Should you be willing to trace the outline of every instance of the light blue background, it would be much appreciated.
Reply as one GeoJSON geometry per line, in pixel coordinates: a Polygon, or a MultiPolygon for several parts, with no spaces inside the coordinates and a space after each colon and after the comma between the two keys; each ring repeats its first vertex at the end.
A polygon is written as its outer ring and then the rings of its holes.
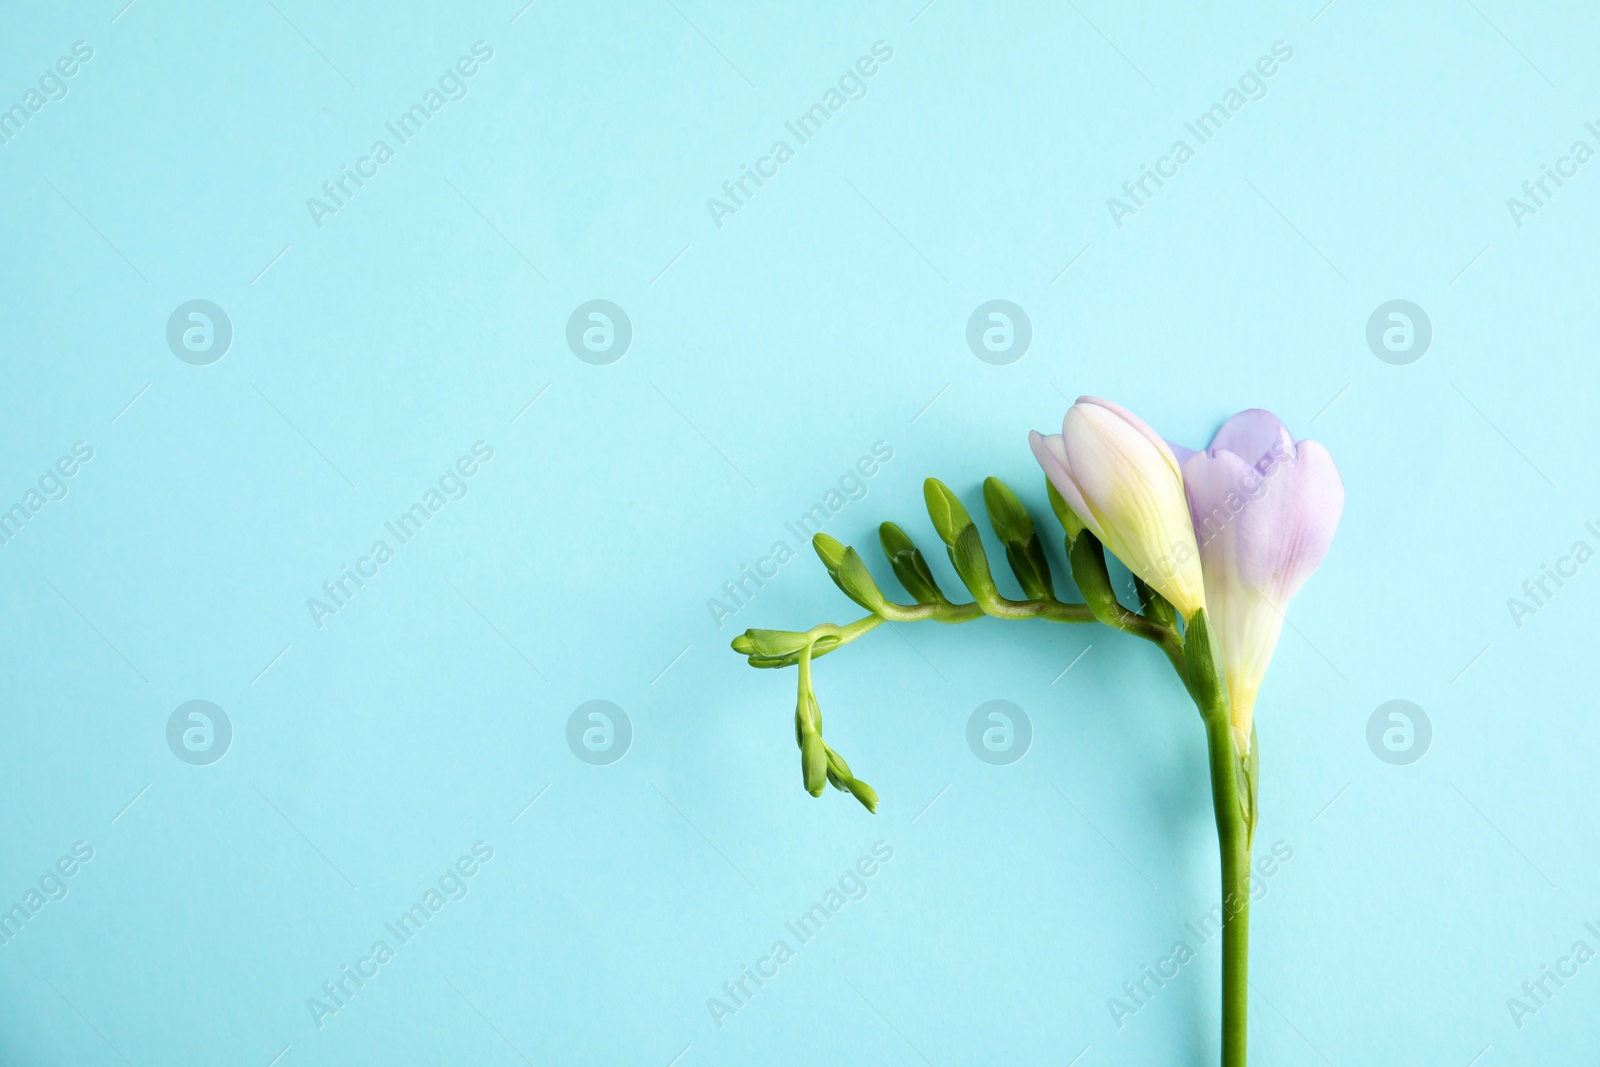
{"type": "Polygon", "coordinates": [[[1313,3],[1190,11],[1100,3],[790,5],[770,10],[692,0],[411,5],[112,1],[0,13],[0,107],[16,102],[79,39],[95,56],[0,152],[0,505],[8,507],[80,439],[95,455],[0,553],[3,594],[0,903],[9,907],[79,840],[95,855],[0,953],[0,1060],[7,1064],[996,1064],[1159,1065],[1215,1063],[1219,953],[1215,942],[1120,1030],[1106,1005],[1217,900],[1216,858],[1199,720],[1153,649],[1100,628],[993,622],[880,631],[817,665],[828,736],[884,798],[875,818],[842,794],[804,795],[792,736],[793,672],[753,672],[726,645],[744,626],[799,627],[857,615],[807,555],[795,559],[720,629],[706,606],[879,440],[894,454],[827,531],[866,548],[889,517],[930,547],[920,481],[940,475],[977,508],[981,478],[1000,474],[1048,521],[1025,432],[1053,427],[1079,392],[1111,396],[1192,446],[1239,407],[1268,406],[1337,457],[1349,503],[1328,561],[1297,600],[1259,707],[1264,809],[1257,848],[1293,847],[1252,916],[1252,1045],[1258,1064],[1577,1063],[1600,1035],[1600,963],[1590,963],[1519,1029],[1505,1003],[1600,921],[1593,632],[1600,564],[1591,563],[1519,629],[1505,603],[1600,519],[1594,460],[1597,161],[1517,228],[1505,203],[1600,119],[1596,12],[1582,5],[1313,3]],[[315,626],[305,603],[480,440],[495,458],[336,615],[315,626]],[[478,840],[495,858],[320,1030],[306,1004],[478,840]],[[480,39],[494,57],[339,213],[316,226],[305,204],[480,39]],[[879,840],[895,857],[742,1011],[715,1027],[706,1005],[879,840]],[[1145,208],[1116,227],[1105,205],[1278,40],[1294,55],[1145,208]],[[879,40],[894,58],[735,215],[715,226],[705,204],[879,40]],[[991,698],[1024,707],[1036,734],[1024,760],[994,768],[966,747],[967,716],[991,698]],[[592,698],[624,707],[636,736],[620,763],[590,767],[564,741],[568,715],[592,698]],[[1419,363],[1391,367],[1366,347],[1367,316],[1396,297],[1425,308],[1435,339],[1419,363]],[[567,316],[596,297],[625,308],[635,339],[619,363],[593,367],[566,347],[567,316]],[[973,308],[998,297],[1026,309],[1035,338],[1013,365],[980,363],[963,338],[973,308]],[[1390,767],[1367,748],[1367,718],[1391,698],[1425,708],[1435,737],[1420,763],[1390,767]],[[191,767],[167,748],[167,717],[191,698],[223,706],[235,736],[219,763],[191,767]],[[166,347],[167,317],[191,298],[223,306],[235,336],[220,362],[192,367],[166,347]]]}

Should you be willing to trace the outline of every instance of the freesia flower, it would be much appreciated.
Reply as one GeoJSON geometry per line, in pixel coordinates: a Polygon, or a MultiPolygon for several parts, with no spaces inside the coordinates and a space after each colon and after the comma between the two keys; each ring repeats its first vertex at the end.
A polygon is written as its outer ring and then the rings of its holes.
{"type": "Polygon", "coordinates": [[[1106,400],[1084,396],[1066,412],[1061,433],[1047,436],[1031,431],[1029,444],[1048,478],[1077,517],[1127,567],[1172,603],[1185,620],[1205,604],[1206,592],[1201,573],[1201,564],[1178,459],[1168,444],[1137,416],[1106,400]]]}
{"type": "MultiPolygon", "coordinates": [[[[1247,409],[1227,421],[1203,453],[1167,443],[1132,413],[1104,400],[1082,396],[1066,413],[1059,435],[1030,434],[1031,448],[1050,481],[1050,505],[1069,535],[1069,561],[1083,604],[1058,599],[1034,523],[1022,501],[996,478],[984,480],[984,508],[1025,599],[1013,599],[998,592],[978,525],[952,490],[933,477],[924,483],[926,511],[971,602],[947,598],[915,543],[896,523],[884,522],[879,531],[883,551],[912,604],[884,598],[857,551],[819,532],[813,545],[836,585],[870,614],[846,625],[820,624],[802,633],[751,628],[731,643],[756,668],[799,668],[796,728],[806,789],[814,795],[832,783],[875,812],[879,798],[826,743],[812,684],[812,661],[890,622],[963,623],[980,618],[1045,620],[1069,624],[1099,623],[1153,643],[1167,656],[1201,715],[1213,796],[1224,912],[1221,918],[1221,1064],[1242,1067],[1247,1063],[1252,845],[1263,795],[1258,754],[1250,752],[1254,702],[1282,629],[1284,608],[1327,553],[1345,501],[1341,479],[1326,449],[1312,441],[1297,442],[1270,412],[1247,409]],[[1146,611],[1134,613],[1118,602],[1101,549],[1114,553],[1143,583],[1146,611]]],[[[724,1006],[711,1000],[713,1019],[724,1006]]]]}
{"type": "Polygon", "coordinates": [[[1286,606],[1327,553],[1344,504],[1344,490],[1338,470],[1326,449],[1315,441],[1295,441],[1278,417],[1262,409],[1250,409],[1233,416],[1220,428],[1207,451],[1192,452],[1177,445],[1202,566],[1208,621],[1226,673],[1236,745],[1241,754],[1248,753],[1256,697],[1280,636],[1286,606]]]}

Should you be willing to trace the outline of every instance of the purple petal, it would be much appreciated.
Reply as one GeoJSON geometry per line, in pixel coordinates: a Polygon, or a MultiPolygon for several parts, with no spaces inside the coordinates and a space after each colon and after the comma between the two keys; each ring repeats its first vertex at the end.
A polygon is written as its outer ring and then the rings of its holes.
{"type": "Polygon", "coordinates": [[[1253,490],[1252,469],[1246,461],[1231,451],[1224,450],[1215,452],[1194,452],[1185,460],[1182,474],[1196,536],[1204,565],[1210,572],[1213,558],[1231,569],[1234,542],[1238,533],[1238,517],[1250,504],[1250,495],[1253,490]]]}
{"type": "Polygon", "coordinates": [[[1253,470],[1232,450],[1195,454],[1183,468],[1203,561],[1220,577],[1229,572],[1280,606],[1295,594],[1326,555],[1343,508],[1344,488],[1328,450],[1315,441],[1304,441],[1291,455],[1295,458],[1253,470]]]}
{"type": "Polygon", "coordinates": [[[1272,413],[1263,409],[1248,409],[1238,413],[1225,422],[1211,442],[1210,451],[1226,450],[1244,458],[1247,463],[1255,465],[1270,453],[1276,452],[1286,460],[1292,452],[1294,441],[1286,426],[1272,413]]]}
{"type": "Polygon", "coordinates": [[[1292,531],[1292,535],[1283,538],[1268,561],[1278,577],[1280,595],[1286,600],[1294,595],[1325,558],[1343,510],[1345,496],[1342,480],[1331,456],[1320,443],[1307,440],[1298,445],[1290,483],[1277,522],[1278,531],[1292,531]]]}
{"type": "Polygon", "coordinates": [[[1296,448],[1286,427],[1271,413],[1252,409],[1231,418],[1218,433],[1210,451],[1195,453],[1184,462],[1183,473],[1204,574],[1207,606],[1226,671],[1232,706],[1232,724],[1241,744],[1247,746],[1256,694],[1278,641],[1286,605],[1325,558],[1343,508],[1345,490],[1328,450],[1314,441],[1302,441],[1296,448]]]}

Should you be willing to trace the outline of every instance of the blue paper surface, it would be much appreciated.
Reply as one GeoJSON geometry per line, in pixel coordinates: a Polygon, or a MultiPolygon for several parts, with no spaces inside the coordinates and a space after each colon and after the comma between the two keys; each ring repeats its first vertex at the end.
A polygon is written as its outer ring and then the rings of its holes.
{"type": "Polygon", "coordinates": [[[887,626],[815,665],[827,737],[883,798],[875,817],[843,794],[805,795],[793,736],[794,672],[752,670],[726,646],[739,631],[857,618],[804,543],[815,527],[860,548],[884,583],[876,523],[897,520],[954,583],[922,508],[922,478],[942,477],[978,515],[986,475],[1016,487],[1066,570],[1026,431],[1053,430],[1078,394],[1109,396],[1192,448],[1237,409],[1266,406],[1334,454],[1349,498],[1332,552],[1295,602],[1257,710],[1263,774],[1249,1010],[1258,1064],[1577,1064],[1600,1036],[1600,888],[1594,782],[1600,529],[1594,426],[1600,115],[1595,10],[1574,4],[1164,6],[932,3],[754,6],[698,1],[427,5],[113,1],[0,12],[0,586],[5,602],[0,828],[0,1061],[9,1064],[1061,1064],[1163,1067],[1217,1062],[1220,944],[1206,926],[1220,889],[1201,722],[1156,649],[1100,627],[1023,622],[887,626]]]}

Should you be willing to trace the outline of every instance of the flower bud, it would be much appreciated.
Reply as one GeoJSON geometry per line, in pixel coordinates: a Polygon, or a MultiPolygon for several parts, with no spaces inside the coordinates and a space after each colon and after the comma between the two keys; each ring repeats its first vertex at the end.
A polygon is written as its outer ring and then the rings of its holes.
{"type": "Polygon", "coordinates": [[[830,573],[836,573],[842,563],[847,547],[833,537],[823,533],[817,533],[813,536],[812,543],[814,550],[830,573]]]}
{"type": "Polygon", "coordinates": [[[856,550],[818,532],[813,539],[814,547],[836,585],[855,602],[872,613],[887,618],[903,618],[905,607],[888,602],[856,550]]]}
{"type": "Polygon", "coordinates": [[[953,547],[957,538],[965,527],[973,525],[972,520],[957,496],[937,478],[927,478],[924,484],[924,494],[926,506],[933,524],[942,541],[949,547],[953,547]]]}
{"type": "Polygon", "coordinates": [[[1084,396],[1066,414],[1061,435],[1029,435],[1034,454],[1071,513],[1132,571],[1163,595],[1186,620],[1206,603],[1198,551],[1179,465],[1169,445],[1136,416],[1106,401],[1084,396]]]}
{"type": "Polygon", "coordinates": [[[924,557],[905,533],[893,522],[885,522],[880,525],[880,541],[897,579],[918,604],[935,604],[948,603],[938,586],[924,557]]]}
{"type": "Polygon", "coordinates": [[[984,484],[984,499],[990,522],[1005,548],[1008,562],[1026,597],[1033,600],[1055,600],[1047,561],[1030,515],[1015,494],[999,478],[989,477],[984,484]]]}
{"type": "Polygon", "coordinates": [[[876,813],[879,798],[874,789],[865,782],[855,778],[845,780],[845,788],[872,813],[876,813]]]}
{"type": "Polygon", "coordinates": [[[750,629],[732,639],[732,646],[735,651],[746,656],[775,657],[792,655],[805,647],[809,639],[808,634],[788,631],[757,629],[750,629]]]}
{"type": "Polygon", "coordinates": [[[1000,595],[992,576],[987,558],[977,526],[969,522],[960,532],[949,551],[951,562],[958,575],[979,604],[987,607],[999,603],[1000,595]]]}
{"type": "Polygon", "coordinates": [[[819,734],[811,733],[803,737],[801,741],[802,766],[804,787],[814,797],[822,794],[827,783],[827,748],[819,734]]]}
{"type": "Polygon", "coordinates": [[[1203,569],[1207,604],[1215,645],[1225,667],[1236,744],[1242,753],[1251,751],[1254,703],[1278,642],[1288,603],[1323,560],[1331,544],[1346,499],[1341,478],[1329,452],[1314,440],[1295,441],[1283,423],[1269,412],[1254,408],[1231,417],[1216,434],[1208,450],[1185,455],[1182,470],[1203,569]]]}

